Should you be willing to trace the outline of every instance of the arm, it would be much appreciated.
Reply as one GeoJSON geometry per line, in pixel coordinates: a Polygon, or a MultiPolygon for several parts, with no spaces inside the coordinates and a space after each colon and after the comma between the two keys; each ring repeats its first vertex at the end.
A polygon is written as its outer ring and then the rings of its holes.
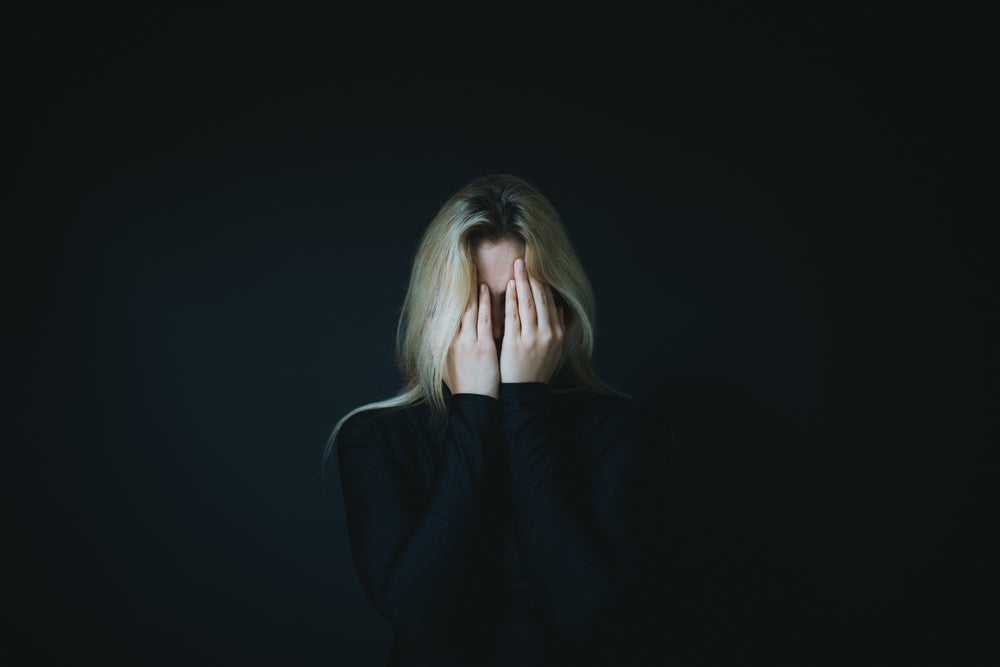
{"type": "Polygon", "coordinates": [[[378,611],[406,635],[431,640],[448,638],[456,632],[463,603],[472,595],[485,592],[485,584],[478,579],[483,502],[489,492],[494,460],[499,454],[499,400],[479,394],[457,394],[450,398],[450,428],[429,494],[425,496],[415,485],[409,472],[394,458],[383,433],[360,414],[347,420],[340,431],[338,456],[352,556],[365,592],[378,611]]]}
{"type": "Polygon", "coordinates": [[[664,538],[661,518],[665,513],[666,440],[669,427],[647,403],[635,403],[628,411],[613,415],[595,431],[595,437],[607,438],[600,448],[603,453],[595,463],[588,498],[571,485],[568,462],[557,448],[551,409],[552,396],[544,382],[501,384],[502,430],[508,457],[518,545],[525,576],[534,589],[539,607],[558,635],[580,639],[592,638],[604,633],[616,634],[622,657],[642,651],[633,641],[645,641],[644,632],[664,630],[648,615],[655,605],[664,606],[656,580],[664,565],[659,559],[664,538]]]}

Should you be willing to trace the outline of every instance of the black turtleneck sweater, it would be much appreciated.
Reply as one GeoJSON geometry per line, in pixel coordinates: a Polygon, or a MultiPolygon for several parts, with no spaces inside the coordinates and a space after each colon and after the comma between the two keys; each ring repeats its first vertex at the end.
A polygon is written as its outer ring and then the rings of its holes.
{"type": "Polygon", "coordinates": [[[425,402],[401,408],[384,408],[359,412],[343,423],[336,442],[351,553],[365,593],[380,614],[392,623],[395,640],[387,665],[557,666],[663,664],[661,649],[670,634],[670,555],[668,477],[672,442],[667,421],[648,401],[578,391],[554,394],[545,382],[501,383],[498,400],[481,394],[446,394],[448,425],[438,422],[425,402]]]}

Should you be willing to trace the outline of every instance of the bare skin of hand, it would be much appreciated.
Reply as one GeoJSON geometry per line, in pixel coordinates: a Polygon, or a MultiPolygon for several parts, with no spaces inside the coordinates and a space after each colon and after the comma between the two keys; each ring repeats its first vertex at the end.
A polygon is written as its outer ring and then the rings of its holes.
{"type": "MultiPolygon", "coordinates": [[[[471,393],[489,396],[498,399],[500,379],[498,355],[492,332],[492,319],[489,288],[484,284],[471,295],[457,332],[451,344],[444,370],[444,380],[452,394],[471,393]]],[[[473,282],[473,290],[479,283],[477,270],[473,282]]]]}
{"type": "Polygon", "coordinates": [[[548,383],[560,362],[565,331],[563,307],[556,307],[551,286],[529,275],[523,264],[523,258],[514,262],[514,279],[508,283],[506,295],[504,333],[500,351],[499,372],[503,383],[541,382],[548,383]]]}

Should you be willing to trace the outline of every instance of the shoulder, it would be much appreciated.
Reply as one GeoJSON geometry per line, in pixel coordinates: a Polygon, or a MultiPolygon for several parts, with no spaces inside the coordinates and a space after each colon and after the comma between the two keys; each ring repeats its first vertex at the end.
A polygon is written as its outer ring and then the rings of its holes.
{"type": "Polygon", "coordinates": [[[353,413],[343,422],[340,428],[340,439],[349,440],[349,436],[367,434],[379,430],[386,420],[391,411],[385,408],[366,408],[353,413]]]}
{"type": "Polygon", "coordinates": [[[593,427],[611,428],[629,426],[650,426],[658,424],[669,425],[662,409],[650,400],[642,398],[609,394],[600,394],[588,391],[577,391],[556,394],[556,400],[563,410],[583,418],[593,427]]]}
{"type": "Polygon", "coordinates": [[[440,430],[432,419],[426,402],[417,402],[399,406],[367,408],[354,413],[343,422],[334,445],[341,465],[347,457],[355,462],[366,460],[368,465],[377,460],[390,460],[406,469],[416,477],[426,465],[426,461],[431,458],[440,430]]]}
{"type": "Polygon", "coordinates": [[[389,452],[394,449],[393,445],[404,439],[406,435],[418,429],[421,419],[426,413],[426,408],[418,403],[401,406],[367,408],[356,412],[348,417],[341,426],[337,438],[337,447],[361,447],[389,452]]]}
{"type": "Polygon", "coordinates": [[[566,419],[576,419],[592,460],[611,449],[624,446],[670,447],[673,441],[671,425],[662,408],[649,399],[590,392],[571,392],[559,395],[557,401],[566,419]]]}

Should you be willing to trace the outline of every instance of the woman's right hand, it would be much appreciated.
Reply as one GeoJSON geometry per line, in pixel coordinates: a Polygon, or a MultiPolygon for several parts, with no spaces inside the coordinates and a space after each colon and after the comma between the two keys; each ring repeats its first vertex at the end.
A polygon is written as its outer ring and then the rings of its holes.
{"type": "MultiPolygon", "coordinates": [[[[498,399],[500,382],[499,361],[492,330],[490,290],[486,284],[482,282],[477,294],[472,294],[461,321],[459,329],[451,343],[444,371],[444,380],[452,394],[469,393],[486,395],[498,399]]],[[[473,286],[479,284],[476,270],[473,286]]]]}

